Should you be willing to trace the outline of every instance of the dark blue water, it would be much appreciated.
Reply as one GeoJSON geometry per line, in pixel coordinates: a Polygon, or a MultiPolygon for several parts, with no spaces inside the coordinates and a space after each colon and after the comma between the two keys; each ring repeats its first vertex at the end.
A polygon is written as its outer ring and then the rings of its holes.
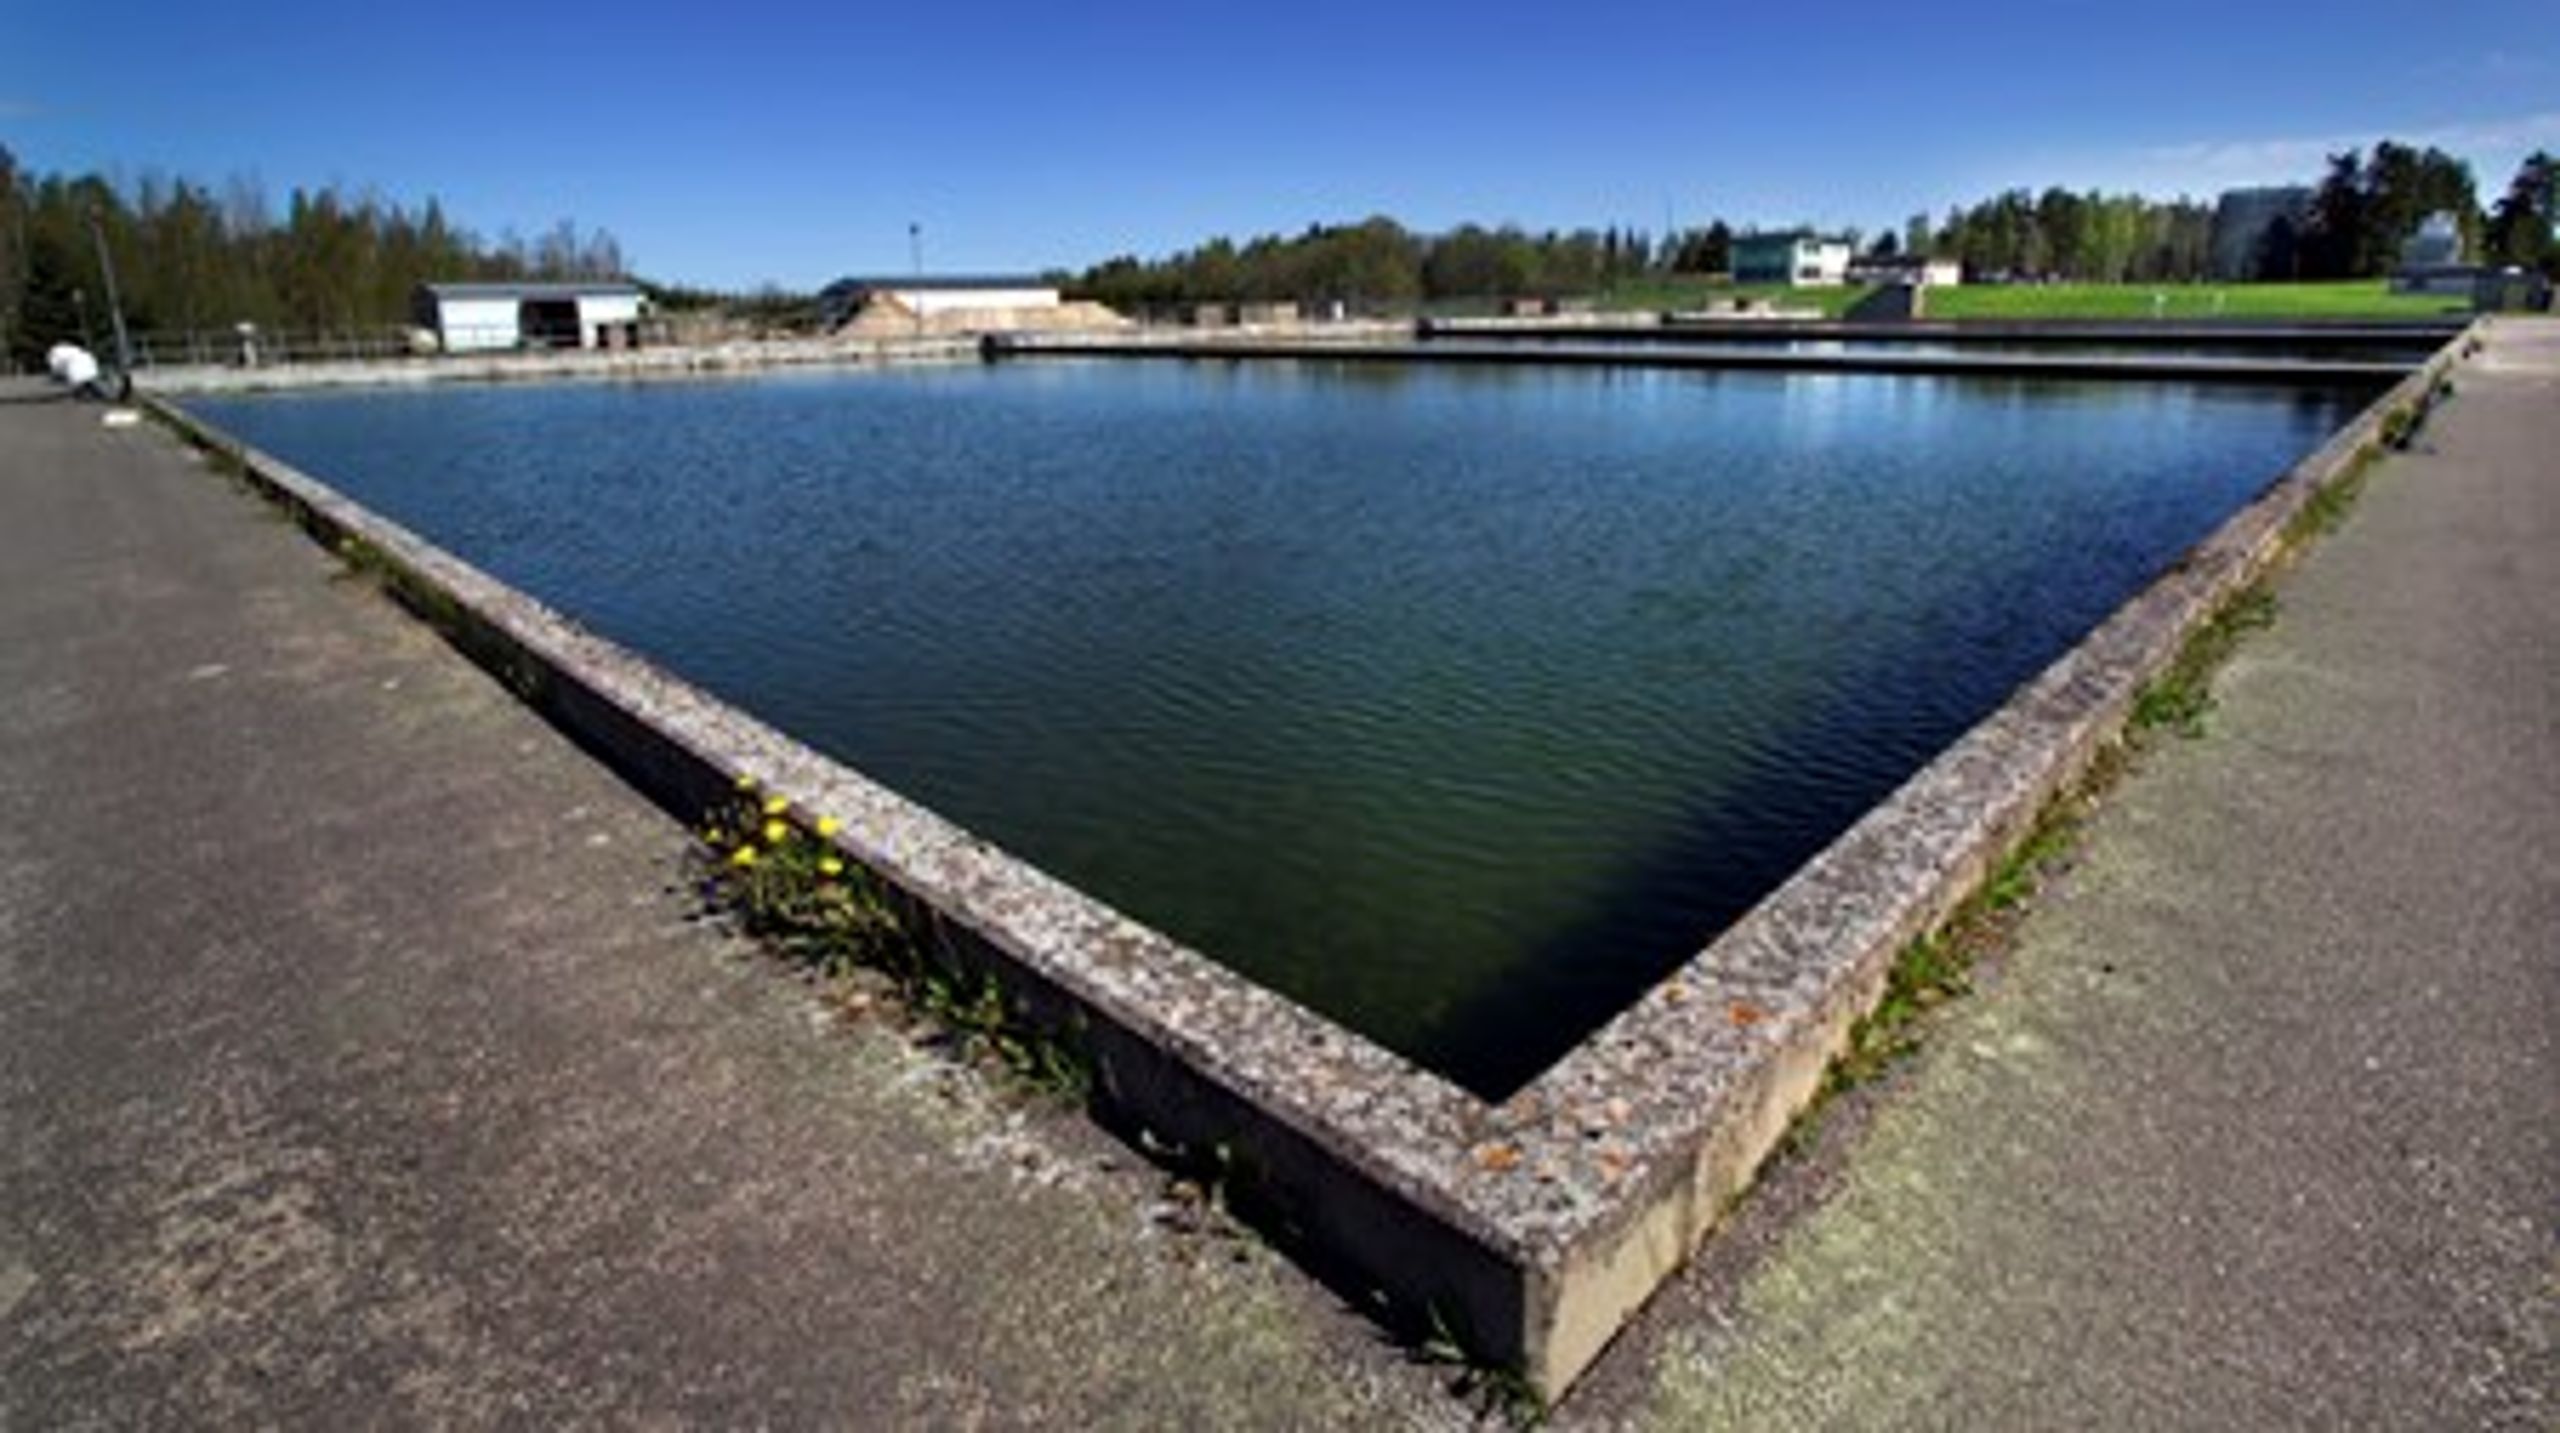
{"type": "Polygon", "coordinates": [[[693,383],[434,389],[203,401],[205,414],[544,599],[1235,968],[1487,1093],[1522,1082],[1687,956],[2348,416],[2369,395],[2281,389],[1895,377],[1324,364],[1047,363],[693,383]]]}
{"type": "Polygon", "coordinates": [[[2133,342],[2028,340],[1975,337],[1961,339],[1816,339],[1682,334],[1596,337],[1558,329],[1518,331],[1484,336],[1469,335],[1463,340],[1623,349],[1639,352],[1772,353],[1847,356],[1867,355],[2113,357],[2137,359],[2208,358],[2262,362],[2372,362],[2417,367],[2443,345],[2444,335],[2402,342],[2332,340],[2284,345],[2190,342],[2169,346],[2133,342]]]}

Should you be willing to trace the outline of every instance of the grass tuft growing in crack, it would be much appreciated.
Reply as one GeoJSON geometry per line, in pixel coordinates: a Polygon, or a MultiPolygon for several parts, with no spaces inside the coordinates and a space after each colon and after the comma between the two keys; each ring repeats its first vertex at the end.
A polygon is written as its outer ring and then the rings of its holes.
{"type": "Polygon", "coordinates": [[[1449,1392],[1471,1405],[1477,1417],[1496,1420],[1510,1427],[1525,1429],[1545,1426],[1549,1411],[1548,1401],[1534,1380],[1517,1368],[1488,1363],[1473,1355],[1449,1327],[1438,1307],[1427,1310],[1428,1329],[1413,1344],[1412,1356],[1421,1363],[1451,1370],[1449,1392]]]}
{"type": "Polygon", "coordinates": [[[2155,733],[2171,733],[2191,738],[2203,735],[2205,718],[2213,706],[2212,681],[2246,635],[2272,626],[2278,613],[2277,598],[2263,579],[2240,589],[2190,634],[2166,669],[2137,693],[2127,724],[2129,736],[2138,744],[2155,733]]]}
{"type": "Polygon", "coordinates": [[[840,827],[833,817],[802,818],[785,796],[764,793],[752,778],[741,778],[732,797],[704,819],[692,853],[697,889],[707,909],[728,917],[767,950],[838,988],[850,1009],[870,1005],[871,992],[853,988],[864,973],[885,978],[889,992],[929,1039],[945,1038],[962,1059],[1003,1074],[1018,1089],[1080,1104],[1091,1094],[1092,1070],[1078,1045],[1032,1023],[993,977],[937,957],[926,939],[902,919],[875,874],[846,859],[833,840],[840,827]]]}

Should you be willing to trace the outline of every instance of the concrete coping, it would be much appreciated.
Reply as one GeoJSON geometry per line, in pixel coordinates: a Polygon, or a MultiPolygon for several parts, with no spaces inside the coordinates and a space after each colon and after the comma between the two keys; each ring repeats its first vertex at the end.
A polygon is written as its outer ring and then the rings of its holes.
{"type": "Polygon", "coordinates": [[[855,366],[965,362],[977,358],[981,339],[977,334],[753,340],[613,350],[596,349],[440,355],[266,364],[254,367],[223,365],[176,365],[147,368],[135,375],[139,384],[160,395],[308,390],[345,387],[411,387],[433,384],[696,378],[790,367],[855,366]]]}
{"type": "Polygon", "coordinates": [[[1633,348],[1594,334],[1600,341],[1529,345],[1487,337],[1377,342],[1345,337],[1332,340],[1128,337],[989,337],[985,352],[996,358],[1144,358],[1194,360],[1284,360],[1505,367],[1602,367],[1606,368],[2070,379],[2319,384],[2389,381],[2409,372],[2409,363],[2345,359],[2216,358],[2181,355],[1886,351],[1810,352],[1718,346],[1633,348]]]}
{"type": "Polygon", "coordinates": [[[1197,1149],[1219,1149],[1261,1218],[1326,1272],[1437,1320],[1483,1359],[1520,1370],[1551,1396],[1562,1393],[1660,1283],[1679,1268],[1745,1187],[1880,994],[1897,953],[1946,917],[2120,729],[2136,696],[2196,627],[2279,553],[2291,518],[2383,438],[2386,415],[2424,403],[2465,345],[2467,328],[1906,782],[1696,955],[1516,1094],[1491,1103],[1206,958],[518,592],[304,473],[155,397],[143,401],[194,443],[237,460],[249,480],[333,548],[360,543],[396,573],[395,592],[570,734],[690,821],[745,777],[843,825],[837,844],[883,879],[945,959],[997,976],[1016,1008],[1082,1046],[1093,1061],[1099,1114],[1197,1149]]]}
{"type": "MultiPolygon", "coordinates": [[[[1759,341],[1864,340],[2018,344],[2100,344],[2175,348],[2205,345],[2244,347],[2338,344],[2439,344],[2465,329],[2467,317],[2423,316],[2400,318],[1989,319],[1981,318],[1793,318],[1705,313],[1627,316],[1638,320],[1618,326],[1596,325],[1598,336],[1706,343],[1759,341]]],[[[1527,331],[1528,320],[1497,324],[1475,319],[1431,319],[1418,326],[1423,337],[1499,337],[1527,331]]]]}

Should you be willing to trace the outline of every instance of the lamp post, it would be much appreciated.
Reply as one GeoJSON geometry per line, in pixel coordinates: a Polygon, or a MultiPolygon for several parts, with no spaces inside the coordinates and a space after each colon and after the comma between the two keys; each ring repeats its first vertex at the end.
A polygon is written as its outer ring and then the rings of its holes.
{"type": "Polygon", "coordinates": [[[132,364],[128,333],[120,307],[115,272],[105,239],[99,209],[94,205],[89,209],[88,218],[100,266],[117,349],[117,370],[120,375],[130,375],[132,364]]]}
{"type": "Polygon", "coordinates": [[[924,269],[920,222],[910,221],[909,228],[911,266],[917,285],[914,295],[914,326],[919,337],[923,332],[925,327],[925,299],[922,288],[924,269]]]}

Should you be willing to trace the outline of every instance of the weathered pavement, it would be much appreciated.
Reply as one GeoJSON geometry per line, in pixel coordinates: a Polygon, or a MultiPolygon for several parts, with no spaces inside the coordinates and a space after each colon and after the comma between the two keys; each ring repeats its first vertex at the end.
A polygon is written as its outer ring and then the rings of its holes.
{"type": "Polygon", "coordinates": [[[0,393],[0,1427],[680,1422],[719,1425],[1356,1426],[1454,1416],[1458,1408],[1286,1265],[1246,1244],[1164,1233],[1148,1220],[1151,1179],[1069,1118],[1027,1125],[883,1029],[830,1025],[803,991],[687,913],[675,883],[684,833],[264,509],[196,466],[157,428],[103,431],[96,406],[30,402],[0,393]]]}
{"type": "Polygon", "coordinates": [[[1590,1397],[1674,1427],[2539,1427],[2560,1423],[2560,1243],[2560,469],[2560,322],[2505,323],[2412,452],[2384,463],[2351,518],[2282,582],[2278,624],[2242,644],[2203,740],[2167,744],[2100,812],[2080,866],[2027,922],[1995,988],[1957,1007],[1904,1087],[1883,1097],[1825,1202],[1725,1290],[1684,1287],[1660,1303],[1590,1397]]]}

